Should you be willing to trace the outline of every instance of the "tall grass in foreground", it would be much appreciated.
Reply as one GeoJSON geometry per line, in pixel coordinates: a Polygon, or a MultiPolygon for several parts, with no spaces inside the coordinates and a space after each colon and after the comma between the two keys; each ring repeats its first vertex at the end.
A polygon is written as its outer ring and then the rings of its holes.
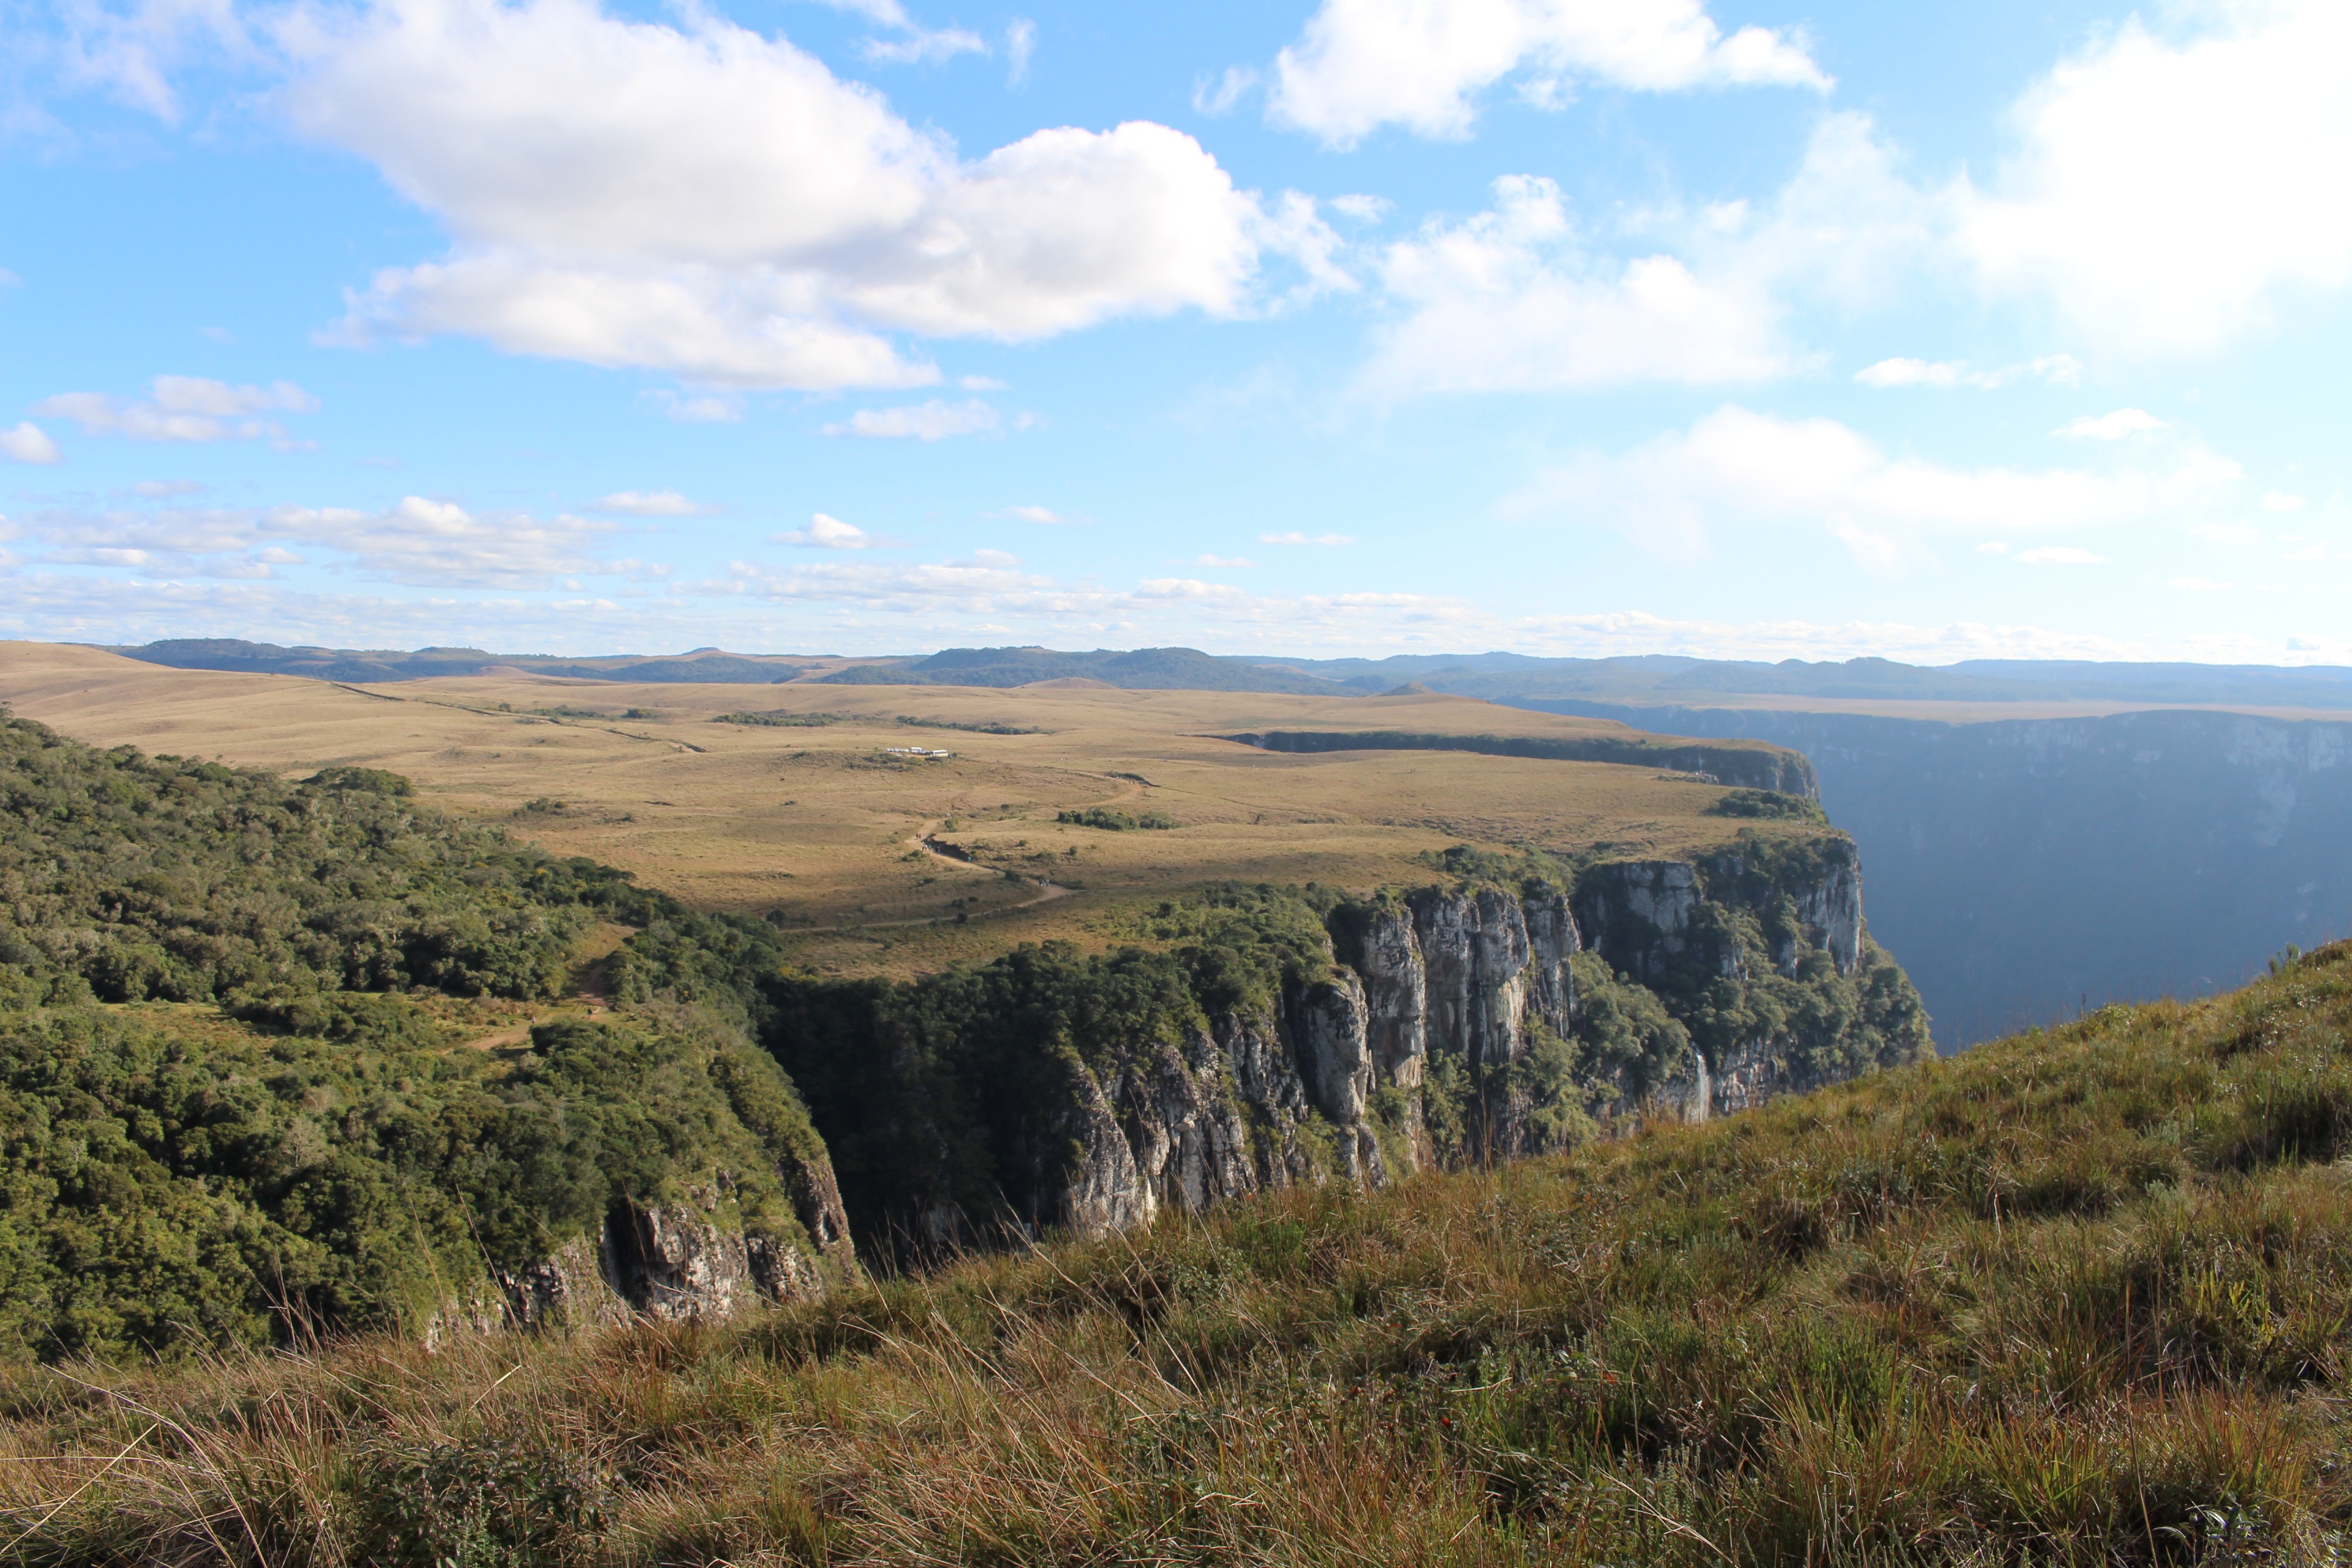
{"type": "Polygon", "coordinates": [[[23,1367],[0,1378],[0,1558],[26,1563],[1051,1564],[2320,1563],[2352,1555],[2345,1360],[2352,1288],[2352,948],[2339,944],[2213,1002],[2119,1009],[1700,1128],[1662,1130],[1488,1173],[1421,1178],[1369,1196],[1335,1190],[1280,1194],[1123,1237],[969,1261],[931,1277],[732,1325],[487,1338],[440,1351],[378,1340],[165,1370],[23,1367]]]}

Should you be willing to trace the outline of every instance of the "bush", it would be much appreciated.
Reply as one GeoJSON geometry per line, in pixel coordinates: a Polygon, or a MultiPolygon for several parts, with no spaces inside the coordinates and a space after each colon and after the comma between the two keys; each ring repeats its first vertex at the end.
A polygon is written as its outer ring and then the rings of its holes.
{"type": "Polygon", "coordinates": [[[1180,826],[1173,818],[1162,813],[1152,811],[1132,814],[1098,806],[1074,810],[1065,810],[1057,813],[1056,823],[1109,831],[1152,830],[1172,829],[1180,826]]]}

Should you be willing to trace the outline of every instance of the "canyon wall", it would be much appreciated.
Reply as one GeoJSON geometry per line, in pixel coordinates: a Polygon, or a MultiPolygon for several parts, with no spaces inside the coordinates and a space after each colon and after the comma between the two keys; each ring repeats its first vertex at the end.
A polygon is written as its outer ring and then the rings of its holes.
{"type": "Polygon", "coordinates": [[[1675,734],[1753,738],[1804,751],[1819,772],[1822,803],[1871,866],[1873,929],[1906,961],[1948,1051],[2112,1002],[2207,994],[2242,984],[2289,943],[2309,949],[2352,931],[2352,723],[2214,711],[2154,710],[2082,718],[1997,720],[1971,722],[1760,709],[1635,707],[1577,700],[1539,700],[1524,707],[1612,718],[1675,734]]]}
{"type": "MultiPolygon", "coordinates": [[[[933,988],[792,983],[773,1044],[835,1152],[861,1239],[920,1257],[1056,1226],[1097,1235],[1252,1192],[1334,1180],[1375,1185],[1429,1165],[1458,1166],[1550,1149],[1645,1116],[1700,1119],[1926,1053],[1926,1021],[1902,972],[1864,935],[1859,871],[1850,842],[1830,835],[1789,840],[1744,836],[1738,847],[1694,859],[1603,862],[1563,881],[1473,879],[1323,904],[1266,941],[1285,956],[1251,978],[1249,951],[1130,952],[1096,960],[1034,948],[1007,957],[992,976],[942,977],[933,988]],[[863,1061],[845,1081],[837,1068],[846,1056],[863,1061]]],[[[1269,903],[1250,918],[1272,923],[1286,912],[1269,903]]]]}

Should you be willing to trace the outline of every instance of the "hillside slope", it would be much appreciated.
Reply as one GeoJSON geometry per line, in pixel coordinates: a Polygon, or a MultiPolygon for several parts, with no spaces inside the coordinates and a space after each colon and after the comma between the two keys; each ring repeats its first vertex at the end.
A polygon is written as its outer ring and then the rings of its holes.
{"type": "Polygon", "coordinates": [[[1111,1238],[996,1258],[711,1331],[647,1323],[575,1336],[473,1341],[436,1354],[388,1340],[180,1373],[20,1373],[8,1390],[0,1494],[24,1561],[923,1563],[2318,1563],[2342,1560],[2352,1516],[2343,1402],[2352,1242],[2352,945],[2334,946],[2216,1001],[2124,1009],[1697,1125],[1362,1194],[1340,1186],[1274,1194],[1111,1238]]]}
{"type": "Polygon", "coordinates": [[[307,1329],[403,1328],[431,1334],[463,1321],[593,1310],[661,1310],[683,1284],[698,1309],[742,1296],[812,1295],[853,1269],[824,1152],[789,1083],[748,1037],[741,1006],[641,1008],[625,1018],[530,1017],[571,988],[572,959],[601,917],[665,931],[691,916],[593,861],[563,861],[418,805],[405,779],[363,769],[331,769],[299,784],[190,759],[96,751],[24,721],[0,720],[0,1357],[142,1354],[280,1342],[307,1329]]]}

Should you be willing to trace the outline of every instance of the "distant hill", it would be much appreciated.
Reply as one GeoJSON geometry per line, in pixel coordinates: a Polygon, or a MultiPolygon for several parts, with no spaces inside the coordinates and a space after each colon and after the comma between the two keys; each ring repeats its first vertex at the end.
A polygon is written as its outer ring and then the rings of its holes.
{"type": "Polygon", "coordinates": [[[1871,700],[2016,701],[2095,700],[2174,704],[2352,709],[2352,668],[1975,659],[1940,667],[1914,666],[1872,657],[1842,661],[1725,661],[1669,656],[1540,659],[1506,653],[1468,657],[1412,655],[1379,659],[1287,660],[1288,668],[1335,680],[1415,681],[1439,691],[1496,700],[1565,699],[1650,703],[1689,702],[1736,695],[1871,700]]]}
{"type": "MultiPolygon", "coordinates": [[[[675,656],[623,655],[592,659],[437,647],[410,652],[297,647],[223,638],[171,640],[108,648],[112,653],[171,668],[292,675],[333,681],[373,683],[511,672],[620,682],[778,683],[810,678],[810,670],[844,661],[824,656],[731,654],[711,647],[675,656]]],[[[944,685],[1008,688],[1045,680],[1089,679],[1118,688],[1310,694],[1377,692],[1394,683],[1367,676],[1319,675],[1252,658],[1214,656],[1183,647],[1065,652],[1037,647],[954,648],[927,657],[860,659],[813,679],[849,685],[944,685]]]]}
{"type": "Polygon", "coordinates": [[[1243,691],[1328,695],[1336,691],[1377,692],[1388,684],[1370,676],[1324,677],[1250,658],[1213,656],[1187,647],[1066,652],[1035,647],[952,648],[922,659],[858,664],[822,679],[828,684],[930,684],[1007,688],[1045,680],[1087,679],[1122,689],[1243,691]]]}
{"type": "Polygon", "coordinates": [[[494,653],[471,647],[429,647],[414,651],[334,649],[306,646],[289,647],[223,638],[164,640],[142,646],[112,647],[107,650],[146,662],[181,668],[292,675],[324,680],[367,683],[468,676],[517,670],[558,677],[635,682],[773,683],[793,679],[813,665],[829,661],[801,656],[736,656],[711,647],[677,656],[626,656],[585,659],[544,655],[494,653]]]}
{"type": "Polygon", "coordinates": [[[1213,654],[1187,647],[1065,651],[1039,647],[952,648],[929,655],[848,659],[816,655],[740,655],[709,647],[677,655],[620,655],[592,658],[441,647],[404,651],[289,647],[225,638],[170,640],[108,651],[173,668],[289,674],[337,681],[383,682],[517,669],[541,675],[628,682],[774,683],[800,679],[850,685],[945,685],[1006,689],[1044,680],[1091,679],[1122,689],[1380,695],[1411,683],[1444,693],[1509,701],[1567,700],[1700,706],[1727,696],[1979,702],[2083,700],[2352,710],[2352,668],[1972,659],[1944,667],[1912,666],[1874,657],[1842,661],[1731,661],[1655,655],[1597,658],[1546,658],[1505,652],[1321,659],[1213,654]]]}

